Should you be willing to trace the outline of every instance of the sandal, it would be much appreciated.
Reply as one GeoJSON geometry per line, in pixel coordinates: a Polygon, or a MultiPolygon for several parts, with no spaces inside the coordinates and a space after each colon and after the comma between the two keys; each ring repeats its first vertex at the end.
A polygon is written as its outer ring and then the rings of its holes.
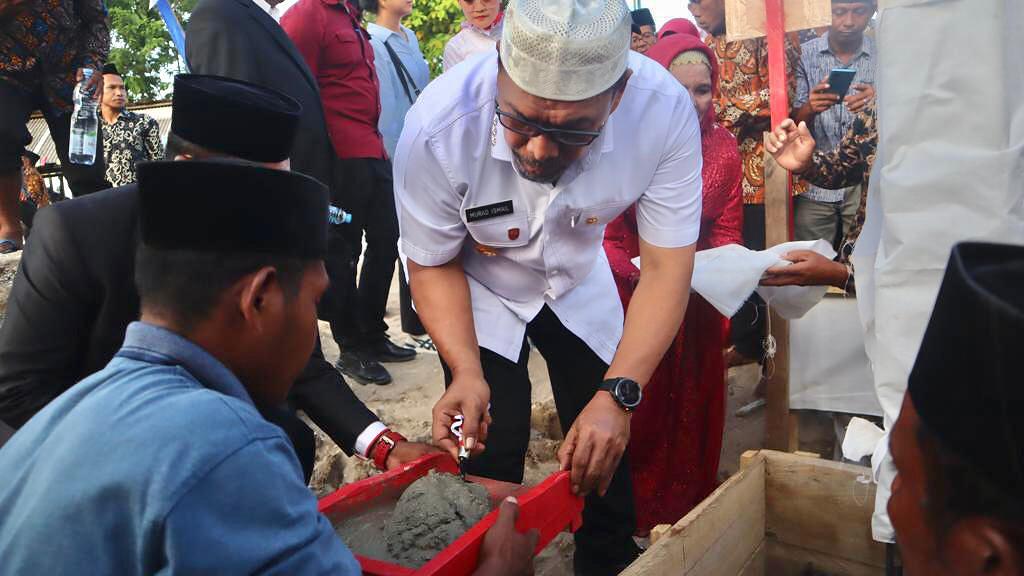
{"type": "Polygon", "coordinates": [[[0,255],[7,254],[12,254],[17,252],[21,250],[22,248],[20,244],[17,241],[9,239],[0,239],[0,255]]]}

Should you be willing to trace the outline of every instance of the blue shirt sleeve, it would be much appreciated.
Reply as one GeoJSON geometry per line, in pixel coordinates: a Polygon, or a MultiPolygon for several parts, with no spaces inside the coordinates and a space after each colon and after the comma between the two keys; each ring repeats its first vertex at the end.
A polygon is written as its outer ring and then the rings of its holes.
{"type": "Polygon", "coordinates": [[[326,574],[354,576],[362,573],[359,564],[335,533],[329,521],[317,511],[317,501],[302,480],[301,472],[291,447],[283,437],[253,441],[231,454],[187,490],[170,510],[164,522],[164,553],[169,574],[326,574]]]}

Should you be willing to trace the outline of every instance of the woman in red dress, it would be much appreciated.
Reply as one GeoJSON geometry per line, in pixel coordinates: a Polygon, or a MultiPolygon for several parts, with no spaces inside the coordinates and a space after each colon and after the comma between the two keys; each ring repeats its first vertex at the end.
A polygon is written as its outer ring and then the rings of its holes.
{"type": "MultiPolygon", "coordinates": [[[[659,524],[676,522],[716,488],[725,414],[726,371],[722,351],[727,339],[728,321],[700,296],[692,294],[682,328],[644,390],[644,399],[632,420],[632,436],[629,449],[640,535],[659,524]]],[[[703,157],[703,201],[701,230],[696,250],[741,243],[742,221],[741,162],[735,138],[724,128],[715,124],[712,97],[719,77],[714,53],[695,34],[681,33],[666,36],[648,51],[647,55],[662,64],[689,90],[701,122],[703,157]]],[[[625,309],[628,305],[640,273],[630,260],[639,255],[638,236],[634,206],[607,227],[604,244],[625,309]]]]}

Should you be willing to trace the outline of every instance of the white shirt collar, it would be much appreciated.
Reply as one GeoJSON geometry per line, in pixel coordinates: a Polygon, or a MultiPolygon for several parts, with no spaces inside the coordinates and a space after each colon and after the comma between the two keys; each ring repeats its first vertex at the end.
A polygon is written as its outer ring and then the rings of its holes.
{"type": "Polygon", "coordinates": [[[281,13],[277,5],[272,6],[264,0],[252,0],[254,4],[260,8],[273,18],[275,21],[279,22],[281,17],[281,13]]]}

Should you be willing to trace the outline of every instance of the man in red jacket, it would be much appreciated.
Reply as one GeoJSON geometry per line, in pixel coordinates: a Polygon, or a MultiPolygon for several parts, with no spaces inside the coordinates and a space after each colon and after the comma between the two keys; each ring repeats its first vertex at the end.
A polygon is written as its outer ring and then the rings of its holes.
{"type": "Polygon", "coordinates": [[[358,288],[351,287],[345,302],[324,301],[323,312],[341,349],[338,368],[361,383],[382,385],[391,382],[391,376],[379,362],[399,362],[412,360],[416,353],[412,350],[394,345],[386,336],[387,326],[383,319],[397,256],[398,227],[394,204],[391,167],[378,126],[380,111],[379,85],[374,66],[374,57],[369,35],[361,25],[361,11],[350,0],[301,0],[282,17],[281,25],[302,54],[318,83],[329,132],[337,157],[335,176],[338,189],[344,191],[346,210],[354,216],[347,233],[353,253],[351,263],[354,273],[365,233],[366,247],[358,288]]]}

